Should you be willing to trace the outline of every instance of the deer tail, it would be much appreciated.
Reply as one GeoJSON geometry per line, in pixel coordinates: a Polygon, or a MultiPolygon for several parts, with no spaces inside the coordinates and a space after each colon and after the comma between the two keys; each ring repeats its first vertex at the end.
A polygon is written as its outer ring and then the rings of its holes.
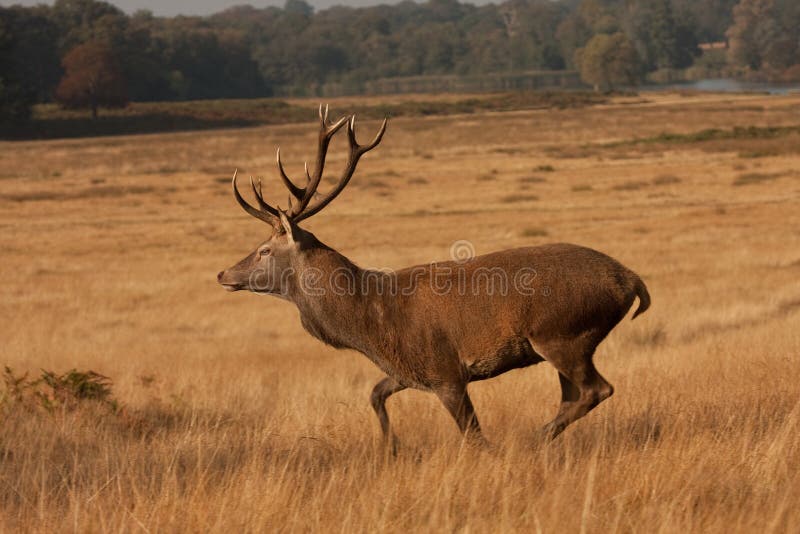
{"type": "Polygon", "coordinates": [[[651,299],[648,291],[643,281],[637,276],[635,286],[636,295],[639,300],[639,305],[632,317],[632,320],[643,313],[649,308],[651,303],[651,299]]]}

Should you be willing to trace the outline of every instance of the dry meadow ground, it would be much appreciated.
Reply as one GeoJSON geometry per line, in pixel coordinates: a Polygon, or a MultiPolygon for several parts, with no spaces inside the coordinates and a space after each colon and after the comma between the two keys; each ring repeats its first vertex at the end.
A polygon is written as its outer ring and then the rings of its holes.
{"type": "MultiPolygon", "coordinates": [[[[470,239],[479,253],[556,241],[577,242],[609,253],[643,276],[654,299],[651,310],[633,323],[625,319],[601,346],[595,361],[617,393],[549,445],[535,443],[534,431],[554,416],[560,396],[556,372],[546,363],[471,386],[470,392],[495,454],[462,446],[454,424],[433,395],[407,390],[387,403],[402,446],[397,458],[386,457],[367,397],[381,373],[361,355],[327,348],[303,332],[295,308],[280,300],[222,291],[214,275],[253,249],[265,228],[240,210],[229,191],[233,168],[265,177],[271,199],[285,199],[274,168],[274,147],[280,143],[291,175],[300,175],[303,158],[312,158],[315,124],[194,133],[40,142],[0,143],[0,362],[16,371],[91,369],[113,378],[119,413],[91,403],[45,410],[4,397],[0,413],[0,531],[226,532],[240,531],[423,532],[798,532],[800,521],[800,134],[788,130],[771,138],[659,143],[627,143],[666,132],[692,133],[709,128],[800,126],[800,97],[670,95],[631,98],[584,109],[495,113],[391,121],[382,146],[365,157],[348,191],[305,226],[363,266],[395,268],[448,257],[451,242],[470,239]]],[[[330,151],[331,170],[343,159],[336,145],[330,151]]],[[[365,138],[377,124],[369,121],[359,130],[365,138]]],[[[337,100],[336,111],[346,111],[347,101],[337,100]]]]}

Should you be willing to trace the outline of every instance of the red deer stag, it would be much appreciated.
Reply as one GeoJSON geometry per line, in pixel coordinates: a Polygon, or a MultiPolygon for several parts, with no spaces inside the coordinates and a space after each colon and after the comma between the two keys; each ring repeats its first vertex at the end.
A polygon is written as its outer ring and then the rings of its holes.
{"type": "Polygon", "coordinates": [[[639,276],[605,254],[573,244],[554,244],[501,251],[460,261],[439,262],[405,269],[392,273],[363,269],[297,224],[321,211],[346,188],[361,157],[380,143],[386,128],[386,119],[369,145],[359,145],[356,140],[354,115],[329,122],[327,108],[320,107],[320,128],[315,166],[311,175],[306,168],[307,184],[300,188],[287,177],[278,152],[277,164],[281,179],[291,193],[288,211],[273,207],[264,200],[260,185],[250,180],[258,208],[247,203],[238,191],[236,173],[233,178],[233,196],[247,213],[269,224],[272,234],[249,255],[218,275],[218,282],[230,291],[245,290],[280,297],[296,304],[304,327],[311,335],[336,348],[349,348],[363,353],[387,375],[374,388],[370,397],[385,439],[395,446],[384,402],[392,395],[408,387],[433,392],[450,412],[464,436],[484,441],[467,390],[468,384],[546,360],[558,370],[562,396],[557,416],[541,430],[544,436],[552,438],[613,394],[613,387],[599,373],[592,362],[596,347],[624,317],[638,296],[640,303],[634,318],[650,307],[649,293],[639,276]],[[329,143],[334,135],[344,126],[349,143],[349,155],[338,183],[327,195],[317,196],[329,143]]]}

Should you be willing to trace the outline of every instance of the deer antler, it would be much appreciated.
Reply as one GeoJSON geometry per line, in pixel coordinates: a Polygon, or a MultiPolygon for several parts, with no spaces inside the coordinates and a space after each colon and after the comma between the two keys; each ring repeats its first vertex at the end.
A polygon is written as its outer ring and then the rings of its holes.
{"type": "Polygon", "coordinates": [[[272,225],[278,216],[278,210],[271,206],[263,200],[261,193],[261,183],[259,179],[257,190],[251,176],[250,180],[251,186],[261,209],[257,209],[250,205],[240,194],[237,187],[237,182],[238,168],[234,174],[232,179],[232,183],[234,195],[237,201],[248,214],[272,225]]]}
{"type": "Polygon", "coordinates": [[[320,128],[314,174],[309,174],[307,164],[306,166],[307,185],[301,189],[289,180],[284,171],[281,163],[278,158],[279,169],[283,180],[292,194],[299,202],[292,206],[288,216],[292,220],[304,210],[315,193],[321,181],[329,143],[338,130],[347,123],[350,117],[345,116],[332,123],[328,118],[329,109],[327,104],[324,108],[321,104],[319,108],[320,128]]]}
{"type": "MultiPolygon", "coordinates": [[[[356,140],[355,133],[355,115],[349,117],[347,129],[349,152],[346,166],[336,187],[312,205],[308,206],[308,201],[315,192],[319,184],[320,172],[319,177],[315,175],[316,181],[312,181],[308,186],[303,209],[295,209],[292,213],[293,221],[298,222],[312,216],[320,211],[339,195],[351,179],[360,158],[379,144],[386,130],[388,119],[384,120],[377,134],[371,143],[364,145],[359,145],[356,140]]],[[[322,159],[324,160],[324,153],[322,159]]]]}
{"type": "MultiPolygon", "coordinates": [[[[315,167],[313,174],[309,173],[308,165],[305,166],[306,183],[305,187],[298,187],[287,175],[281,161],[280,147],[277,151],[277,164],[281,179],[291,194],[289,198],[289,209],[286,216],[297,223],[319,212],[340,194],[351,178],[361,156],[379,144],[385,132],[388,119],[384,120],[375,138],[368,145],[358,145],[355,136],[355,115],[345,116],[332,123],[328,117],[329,107],[320,105],[319,109],[320,127],[315,167]],[[347,123],[349,150],[346,166],[336,187],[329,193],[313,204],[310,204],[321,182],[328,148],[332,137],[347,123]],[[292,203],[292,196],[296,199],[298,203],[292,203]]],[[[247,213],[272,225],[280,212],[263,200],[260,179],[257,187],[251,176],[251,186],[260,209],[253,207],[243,199],[237,188],[237,173],[235,173],[232,181],[235,198],[247,213]]]]}

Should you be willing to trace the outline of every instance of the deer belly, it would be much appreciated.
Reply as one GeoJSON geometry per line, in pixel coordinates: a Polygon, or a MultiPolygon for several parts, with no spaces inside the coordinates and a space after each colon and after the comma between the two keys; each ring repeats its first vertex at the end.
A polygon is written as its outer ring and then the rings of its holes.
{"type": "Polygon", "coordinates": [[[545,360],[533,348],[527,339],[522,337],[509,340],[496,349],[489,350],[486,354],[479,356],[472,355],[473,360],[467,360],[467,368],[470,374],[470,381],[476,381],[491,378],[513,369],[521,368],[536,364],[545,360]]]}

